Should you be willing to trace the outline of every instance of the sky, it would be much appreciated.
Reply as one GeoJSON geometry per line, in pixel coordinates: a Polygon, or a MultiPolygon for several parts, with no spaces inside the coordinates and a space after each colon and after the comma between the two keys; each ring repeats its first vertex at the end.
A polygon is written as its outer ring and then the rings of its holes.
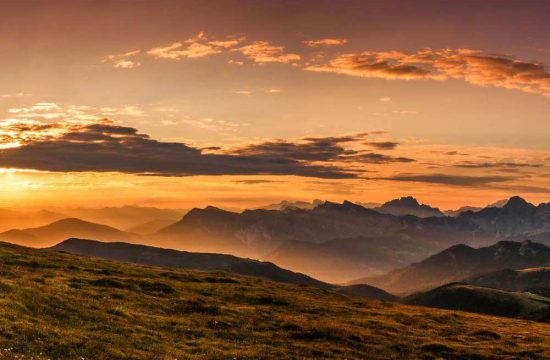
{"type": "Polygon", "coordinates": [[[468,205],[483,205],[517,194],[535,203],[550,201],[550,3],[546,1],[61,1],[0,1],[0,207],[98,206],[131,204],[180,208],[211,205],[233,208],[253,207],[286,199],[379,202],[406,195],[445,209],[468,205]]]}

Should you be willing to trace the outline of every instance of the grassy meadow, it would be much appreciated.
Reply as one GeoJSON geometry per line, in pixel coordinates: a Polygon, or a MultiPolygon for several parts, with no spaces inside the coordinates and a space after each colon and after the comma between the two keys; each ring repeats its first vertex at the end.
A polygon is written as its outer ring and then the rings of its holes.
{"type": "Polygon", "coordinates": [[[288,359],[301,358],[376,359],[539,359],[550,358],[550,325],[518,320],[409,306],[386,302],[354,298],[310,287],[280,284],[248,277],[133,265],[27,248],[0,243],[0,359],[252,359],[263,358],[288,359]]]}

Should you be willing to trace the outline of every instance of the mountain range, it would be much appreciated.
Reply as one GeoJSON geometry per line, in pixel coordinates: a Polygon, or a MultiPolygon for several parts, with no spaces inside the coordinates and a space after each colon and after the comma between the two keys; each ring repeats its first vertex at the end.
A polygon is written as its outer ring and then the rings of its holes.
{"type": "MultiPolygon", "coordinates": [[[[418,263],[414,263],[405,267],[391,271],[383,275],[364,278],[350,282],[350,284],[365,283],[382,288],[387,291],[398,294],[409,293],[431,289],[449,283],[460,281],[484,273],[506,269],[511,270],[545,266],[550,265],[550,247],[526,240],[522,242],[501,241],[491,246],[476,249],[466,245],[455,245],[418,263]]],[[[474,285],[489,285],[479,280],[464,280],[474,285]]]]}
{"type": "MultiPolygon", "coordinates": [[[[502,240],[521,240],[528,239],[550,245],[550,203],[545,203],[535,206],[518,197],[512,197],[501,207],[485,208],[479,211],[466,211],[454,217],[444,216],[421,217],[412,215],[391,215],[347,201],[340,203],[318,201],[313,208],[302,209],[289,204],[281,210],[269,210],[261,209],[233,212],[209,206],[203,209],[192,209],[179,220],[173,218],[184,213],[174,210],[134,207],[87,209],[82,215],[98,213],[103,217],[112,217],[111,222],[134,223],[126,232],[112,226],[74,218],[58,219],[48,225],[15,229],[0,233],[0,240],[36,247],[50,246],[71,237],[146,244],[196,252],[221,253],[269,261],[286,268],[332,283],[343,283],[355,278],[376,276],[424,259],[457,244],[464,244],[475,247],[486,246],[502,240]]],[[[420,203],[410,196],[385,203],[381,207],[402,209],[404,204],[429,212],[440,211],[420,203]]],[[[41,212],[43,218],[64,216],[60,213],[41,212]]]]}
{"type": "Polygon", "coordinates": [[[452,245],[463,243],[472,246],[485,246],[501,240],[520,240],[534,238],[541,243],[550,243],[550,204],[546,203],[535,206],[518,197],[513,197],[501,208],[487,208],[477,212],[467,211],[455,217],[431,217],[423,218],[410,215],[398,216],[386,214],[346,201],[340,204],[327,201],[311,209],[261,210],[248,210],[238,213],[223,210],[213,207],[192,210],[178,222],[160,230],[154,235],[156,239],[170,247],[190,251],[217,252],[270,260],[282,266],[328,281],[346,281],[353,277],[344,278],[346,273],[356,277],[372,275],[419,261],[452,245]]]}

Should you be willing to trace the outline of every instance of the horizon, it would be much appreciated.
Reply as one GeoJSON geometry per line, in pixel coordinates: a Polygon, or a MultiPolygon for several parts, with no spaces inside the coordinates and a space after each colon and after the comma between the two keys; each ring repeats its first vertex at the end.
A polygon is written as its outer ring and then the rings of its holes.
{"type": "Polygon", "coordinates": [[[75,210],[95,210],[112,209],[137,208],[167,210],[181,211],[185,213],[193,209],[204,209],[208,207],[218,208],[227,211],[239,213],[248,210],[254,210],[273,205],[279,205],[286,202],[291,203],[305,203],[314,205],[317,201],[320,204],[327,202],[338,204],[342,204],[348,202],[367,208],[371,208],[382,205],[388,202],[410,197],[416,199],[419,205],[426,205],[443,212],[450,211],[456,211],[463,208],[472,207],[481,209],[491,207],[496,204],[502,202],[506,202],[513,197],[519,197],[529,203],[536,206],[548,203],[550,201],[533,202],[523,196],[515,195],[508,198],[499,199],[478,205],[473,205],[468,203],[452,208],[442,208],[430,203],[425,202],[413,196],[407,195],[403,195],[395,198],[383,200],[381,202],[361,201],[346,198],[339,201],[334,201],[326,199],[283,199],[274,202],[260,203],[247,207],[234,207],[216,204],[215,203],[186,207],[179,206],[169,207],[158,206],[135,203],[116,205],[74,206],[76,205],[56,206],[6,206],[4,207],[0,206],[0,210],[10,210],[24,212],[49,211],[54,212],[59,212],[75,210]]]}

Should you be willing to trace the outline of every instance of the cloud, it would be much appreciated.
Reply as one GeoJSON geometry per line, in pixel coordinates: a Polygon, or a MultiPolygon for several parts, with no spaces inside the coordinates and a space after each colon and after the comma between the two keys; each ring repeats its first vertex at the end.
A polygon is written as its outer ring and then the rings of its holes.
{"type": "Polygon", "coordinates": [[[147,54],[159,59],[164,59],[179,60],[183,58],[200,58],[216,54],[220,54],[230,48],[237,46],[245,40],[244,36],[222,40],[210,40],[202,31],[194,37],[188,39],[183,42],[175,42],[166,46],[155,47],[147,51],[147,54]]]}
{"type": "Polygon", "coordinates": [[[385,180],[407,182],[421,182],[426,183],[450,185],[472,187],[482,186],[485,185],[516,180],[516,177],[504,176],[468,176],[458,175],[436,174],[400,174],[388,177],[372,178],[378,180],[385,180]]]}
{"type": "Polygon", "coordinates": [[[439,50],[425,49],[411,53],[399,51],[367,51],[356,54],[352,53],[340,55],[326,63],[308,65],[305,70],[320,72],[329,72],[369,78],[377,78],[395,80],[409,80],[430,79],[435,80],[460,79],[472,84],[483,86],[491,86],[518,90],[529,93],[536,93],[550,98],[550,75],[543,63],[522,61],[509,56],[485,54],[479,50],[463,49],[447,49],[439,50]]]}
{"type": "Polygon", "coordinates": [[[103,116],[112,116],[116,115],[133,116],[139,117],[141,116],[145,116],[145,111],[141,107],[133,105],[127,105],[119,107],[107,107],[99,108],[103,116]]]}
{"type": "Polygon", "coordinates": [[[309,47],[331,46],[339,46],[343,45],[347,43],[346,39],[329,38],[325,38],[323,39],[311,40],[307,40],[303,41],[304,44],[309,47]]]}
{"type": "Polygon", "coordinates": [[[269,141],[258,144],[252,144],[236,149],[231,149],[232,153],[251,156],[283,159],[301,161],[328,162],[375,164],[380,164],[410,162],[414,162],[414,159],[403,157],[395,157],[382,154],[373,153],[359,149],[353,149],[346,144],[359,142],[365,138],[368,134],[364,133],[359,134],[333,137],[311,137],[305,138],[299,141],[287,141],[283,140],[269,141]]]}
{"type": "Polygon", "coordinates": [[[113,67],[117,68],[126,69],[131,69],[137,67],[141,65],[140,63],[136,61],[130,59],[139,55],[142,52],[139,50],[134,50],[125,53],[119,54],[109,55],[104,58],[101,62],[107,62],[111,63],[113,67]]]}
{"type": "Polygon", "coordinates": [[[412,110],[393,110],[392,113],[402,115],[415,115],[419,112],[412,110]]]}
{"type": "Polygon", "coordinates": [[[32,105],[21,107],[8,108],[8,112],[12,116],[18,119],[32,119],[42,121],[58,121],[81,122],[94,122],[106,117],[119,116],[141,117],[146,116],[145,112],[141,107],[134,105],[126,105],[115,107],[107,107],[97,108],[89,106],[79,105],[62,105],[51,102],[39,102],[32,105]]]}
{"type": "Polygon", "coordinates": [[[492,163],[484,162],[477,162],[467,161],[462,163],[454,165],[455,167],[466,168],[481,169],[502,168],[512,169],[517,168],[539,168],[543,166],[542,164],[521,163],[513,162],[496,162],[492,163]]]}
{"type": "Polygon", "coordinates": [[[235,131],[242,125],[231,121],[215,119],[210,117],[196,118],[189,118],[187,117],[169,125],[182,124],[197,128],[215,131],[220,131],[231,132],[235,131]]]}
{"type": "Polygon", "coordinates": [[[367,145],[380,150],[391,150],[396,148],[399,143],[395,142],[387,141],[378,141],[380,142],[374,141],[370,141],[372,142],[364,142],[363,144],[367,145]]]}
{"type": "Polygon", "coordinates": [[[275,94],[283,92],[282,91],[282,90],[274,88],[269,89],[265,90],[265,93],[271,94],[275,94]]]}
{"type": "Polygon", "coordinates": [[[233,181],[238,184],[255,185],[261,184],[276,183],[281,183],[282,181],[273,180],[257,179],[252,179],[246,180],[239,180],[233,181]]]}
{"type": "Polygon", "coordinates": [[[205,44],[195,43],[191,44],[184,48],[184,44],[180,42],[175,42],[170,45],[162,47],[157,47],[149,50],[148,54],[154,57],[162,59],[167,59],[178,60],[182,58],[198,58],[220,53],[222,52],[214,46],[209,45],[205,44]]]}
{"type": "Polygon", "coordinates": [[[388,96],[377,99],[381,102],[389,102],[391,101],[391,97],[386,97],[388,96]]]}
{"type": "Polygon", "coordinates": [[[253,92],[254,91],[244,90],[235,90],[237,91],[233,91],[233,93],[239,95],[252,96],[253,92]]]}
{"type": "MultiPolygon", "coordinates": [[[[157,141],[144,134],[139,133],[135,128],[116,125],[109,121],[105,120],[99,123],[87,124],[72,124],[64,123],[48,124],[44,130],[33,129],[34,137],[29,138],[18,146],[0,150],[0,167],[29,169],[58,172],[116,172],[145,175],[178,176],[201,175],[292,175],[330,179],[347,178],[358,178],[360,171],[347,169],[324,160],[355,152],[336,145],[358,137],[319,138],[304,140],[306,145],[282,146],[266,143],[247,146],[239,151],[227,151],[223,153],[205,153],[200,149],[182,143],[157,141]]],[[[19,125],[14,122],[12,126],[19,125]]]]}
{"type": "Polygon", "coordinates": [[[100,119],[101,117],[91,112],[91,108],[87,106],[72,105],[66,106],[62,106],[56,103],[50,102],[39,102],[29,106],[9,108],[8,111],[11,115],[19,119],[34,119],[51,121],[55,121],[69,118],[76,121],[92,121],[100,119]]]}
{"type": "Polygon", "coordinates": [[[285,46],[273,45],[266,41],[256,41],[252,43],[234,50],[240,52],[248,58],[257,63],[290,63],[298,61],[302,58],[300,55],[293,53],[285,53],[285,46]]]}
{"type": "Polygon", "coordinates": [[[0,98],[13,98],[28,97],[33,95],[31,94],[20,92],[16,93],[12,93],[4,94],[0,95],[0,98]]]}

